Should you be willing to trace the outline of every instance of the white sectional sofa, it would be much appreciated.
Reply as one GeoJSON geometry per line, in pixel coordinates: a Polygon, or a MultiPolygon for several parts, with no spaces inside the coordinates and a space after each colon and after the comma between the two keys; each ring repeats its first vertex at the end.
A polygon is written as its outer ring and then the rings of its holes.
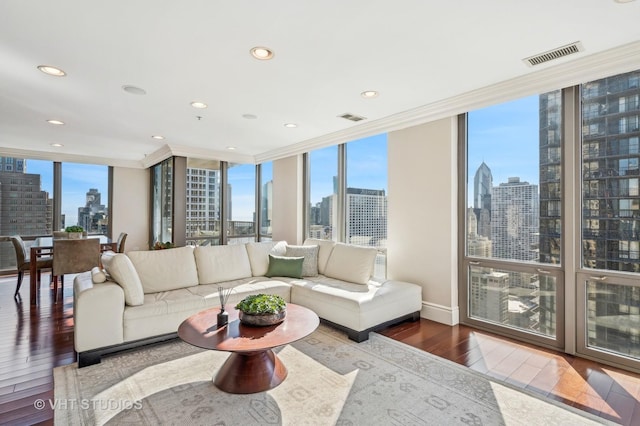
{"type": "Polygon", "coordinates": [[[92,271],[80,274],[74,279],[74,339],[80,367],[100,362],[102,355],[142,345],[174,338],[181,322],[197,312],[220,305],[219,287],[232,288],[226,309],[234,309],[235,304],[249,294],[266,293],[281,295],[286,301],[304,306],[314,311],[323,321],[347,331],[349,338],[359,342],[367,339],[369,331],[409,319],[418,320],[422,302],[421,287],[415,284],[391,280],[379,281],[371,278],[377,249],[311,239],[307,239],[303,246],[293,246],[281,241],[218,246],[188,247],[151,251],[135,251],[125,254],[107,253],[102,256],[103,269],[96,268],[92,271]]]}

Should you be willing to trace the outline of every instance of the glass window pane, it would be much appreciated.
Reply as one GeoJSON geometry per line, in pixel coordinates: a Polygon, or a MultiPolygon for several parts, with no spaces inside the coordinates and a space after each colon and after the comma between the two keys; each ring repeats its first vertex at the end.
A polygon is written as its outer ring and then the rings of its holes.
{"type": "Polygon", "coordinates": [[[376,259],[374,277],[386,277],[387,206],[388,187],[387,178],[387,134],[382,134],[346,143],[346,180],[347,184],[346,197],[346,242],[358,245],[377,247],[380,252],[376,259]]]}
{"type": "Polygon", "coordinates": [[[634,286],[628,286],[589,280],[586,284],[587,343],[589,347],[612,352],[630,357],[640,358],[640,287],[634,286]]]}
{"type": "Polygon", "coordinates": [[[62,163],[62,219],[63,227],[78,225],[83,227],[89,234],[106,234],[108,230],[108,166],[100,165],[69,163],[62,163]]]}
{"type": "Polygon", "coordinates": [[[561,194],[562,157],[561,90],[536,96],[529,97],[475,111],[468,113],[467,172],[467,255],[472,256],[531,262],[559,264],[561,255],[561,194]]]}
{"type": "Polygon", "coordinates": [[[187,163],[186,192],[186,245],[220,245],[221,211],[220,161],[215,160],[208,160],[188,158],[187,163]]]}
{"type": "Polygon", "coordinates": [[[551,337],[556,337],[556,314],[557,310],[556,301],[556,281],[555,277],[548,275],[518,272],[506,269],[497,269],[472,266],[469,269],[469,317],[511,328],[519,329],[551,337]]]}
{"type": "Polygon", "coordinates": [[[157,243],[169,243],[173,242],[172,235],[173,183],[173,159],[169,158],[153,167],[153,201],[152,210],[153,246],[157,243]]]}
{"type": "Polygon", "coordinates": [[[265,241],[272,239],[272,230],[271,226],[272,216],[273,194],[273,162],[262,163],[260,168],[261,172],[261,192],[260,209],[261,219],[260,240],[265,241]]]}
{"type": "Polygon", "coordinates": [[[255,201],[256,169],[255,165],[247,164],[229,164],[228,171],[228,187],[227,185],[229,203],[227,207],[228,227],[228,244],[236,244],[255,241],[255,201]]]}
{"type": "Polygon", "coordinates": [[[337,241],[338,235],[335,225],[337,224],[338,164],[338,146],[332,146],[326,148],[315,150],[309,153],[309,172],[310,188],[309,201],[310,203],[308,223],[309,225],[308,234],[310,238],[326,239],[337,241]]]}
{"type": "Polygon", "coordinates": [[[619,271],[640,272],[640,262],[628,242],[639,242],[640,214],[640,196],[638,190],[638,178],[640,174],[638,146],[638,124],[640,91],[637,82],[640,77],[640,70],[589,82],[582,86],[582,148],[583,152],[582,175],[583,198],[582,239],[582,263],[585,268],[619,271]],[[598,131],[592,132],[595,127],[598,131]]]}
{"type": "MultiPolygon", "coordinates": [[[[0,157],[0,218],[0,234],[5,236],[18,235],[27,238],[42,235],[51,235],[53,219],[53,165],[52,161],[46,161],[9,157],[0,157]]],[[[0,270],[15,270],[16,266],[15,251],[10,241],[0,242],[0,270]]]]}

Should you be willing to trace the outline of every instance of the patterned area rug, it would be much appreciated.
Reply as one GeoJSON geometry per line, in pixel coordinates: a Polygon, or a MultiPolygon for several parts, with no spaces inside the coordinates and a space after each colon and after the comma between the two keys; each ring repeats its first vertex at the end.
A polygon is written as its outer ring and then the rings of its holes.
{"type": "Polygon", "coordinates": [[[74,365],[54,368],[55,394],[55,423],[59,425],[145,424],[260,425],[475,425],[580,425],[612,423],[556,402],[543,399],[495,382],[469,369],[374,333],[368,341],[356,345],[341,332],[322,325],[306,339],[277,349],[278,355],[289,370],[288,376],[282,384],[270,391],[247,395],[231,395],[217,389],[210,380],[229,354],[198,349],[178,340],[104,358],[101,364],[79,369],[74,365]]]}

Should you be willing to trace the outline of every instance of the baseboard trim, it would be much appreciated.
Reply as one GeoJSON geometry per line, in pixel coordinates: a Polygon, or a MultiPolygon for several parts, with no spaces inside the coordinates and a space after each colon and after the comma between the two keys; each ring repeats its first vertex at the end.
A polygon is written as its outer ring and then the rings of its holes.
{"type": "Polygon", "coordinates": [[[459,324],[459,309],[457,306],[453,307],[449,307],[433,303],[422,301],[423,305],[421,311],[421,317],[437,322],[452,326],[459,324]]]}

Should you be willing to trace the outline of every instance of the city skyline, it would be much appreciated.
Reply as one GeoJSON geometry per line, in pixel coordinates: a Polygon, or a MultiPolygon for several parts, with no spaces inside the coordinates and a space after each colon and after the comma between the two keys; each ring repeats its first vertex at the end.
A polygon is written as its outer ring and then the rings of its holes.
{"type": "MultiPolygon", "coordinates": [[[[65,226],[76,225],[78,221],[78,208],[86,205],[86,193],[93,187],[103,194],[108,194],[108,166],[74,163],[65,163],[62,164],[63,169],[62,190],[63,195],[62,202],[62,213],[65,218],[65,226]]],[[[36,160],[26,158],[26,172],[41,175],[41,190],[48,192],[51,199],[53,196],[53,163],[50,161],[36,160]]],[[[108,209],[107,197],[102,201],[108,209]]]]}
{"type": "MultiPolygon", "coordinates": [[[[473,179],[475,172],[483,162],[488,165],[492,173],[494,186],[503,183],[507,183],[510,177],[517,177],[532,184],[539,184],[539,95],[536,95],[473,111],[468,114],[468,139],[473,140],[473,144],[469,144],[467,154],[468,179],[473,179]],[[495,125],[507,121],[510,125],[495,125]]],[[[469,193],[468,198],[469,206],[473,206],[473,193],[469,193]]]]}

